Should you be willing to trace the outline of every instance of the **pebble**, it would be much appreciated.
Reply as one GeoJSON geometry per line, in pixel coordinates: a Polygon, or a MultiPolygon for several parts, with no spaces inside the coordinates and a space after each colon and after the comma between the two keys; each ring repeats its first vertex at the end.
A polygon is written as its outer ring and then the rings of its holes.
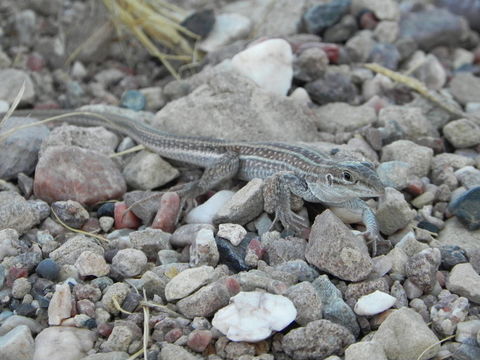
{"type": "Polygon", "coordinates": [[[0,352],[2,355],[2,360],[29,360],[33,358],[34,350],[34,341],[30,330],[28,326],[24,325],[19,325],[4,335],[0,337],[0,352]]]}
{"type": "Polygon", "coordinates": [[[11,104],[14,100],[23,83],[25,82],[25,90],[21,99],[20,104],[31,104],[34,100],[36,96],[35,89],[32,79],[28,73],[24,71],[16,69],[10,68],[0,70],[0,77],[3,82],[3,86],[0,90],[0,99],[5,101],[11,104]]]}
{"type": "Polygon", "coordinates": [[[124,283],[117,282],[107,287],[101,300],[107,311],[112,314],[115,315],[119,313],[119,311],[115,305],[113,298],[120,304],[122,304],[129,293],[130,289],[128,285],[124,283]]]}
{"type": "Polygon", "coordinates": [[[439,248],[441,252],[441,267],[447,270],[451,270],[455,265],[462,263],[467,263],[468,259],[465,250],[458,246],[454,245],[444,245],[439,248]]]}
{"type": "Polygon", "coordinates": [[[17,299],[23,299],[28,293],[29,295],[32,286],[30,282],[29,282],[27,278],[17,278],[13,283],[11,291],[12,292],[12,296],[17,299]]]}
{"type": "Polygon", "coordinates": [[[383,0],[352,0],[351,8],[353,13],[356,13],[361,10],[366,9],[373,11],[376,17],[381,20],[398,20],[400,16],[400,10],[399,6],[395,1],[391,0],[381,1],[383,0]]]}
{"type": "Polygon", "coordinates": [[[359,281],[364,279],[369,275],[373,268],[372,260],[369,256],[365,246],[360,245],[357,239],[343,222],[334,215],[330,210],[326,210],[316,218],[311,231],[305,253],[305,257],[308,262],[321,270],[340,278],[344,280],[353,281],[359,281]]]}
{"type": "Polygon", "coordinates": [[[432,164],[433,154],[433,150],[427,147],[415,144],[414,142],[407,140],[398,140],[385,146],[382,153],[381,162],[392,161],[403,161],[411,165],[411,174],[421,177],[427,176],[430,170],[432,164]]]}
{"type": "Polygon", "coordinates": [[[164,185],[176,178],[179,174],[179,171],[164,160],[157,154],[145,150],[136,154],[132,157],[124,168],[122,172],[128,185],[135,189],[146,190],[150,190],[164,185]]]}
{"type": "Polygon", "coordinates": [[[18,242],[19,236],[18,232],[16,230],[7,228],[7,229],[0,230],[0,261],[9,256],[14,256],[19,253],[19,249],[17,249],[16,244],[18,242]]]}
{"type": "Polygon", "coordinates": [[[156,112],[162,108],[166,104],[166,100],[163,91],[162,87],[152,86],[154,87],[149,87],[138,89],[145,96],[146,100],[145,110],[153,112],[156,112]]]}
{"type": "Polygon", "coordinates": [[[307,10],[302,17],[302,24],[308,33],[321,35],[325,30],[339,22],[343,15],[344,15],[348,12],[350,4],[350,0],[335,0],[328,3],[315,5],[307,10]]]}
{"type": "Polygon", "coordinates": [[[184,270],[170,280],[165,287],[165,296],[168,302],[184,298],[203,286],[211,282],[214,276],[214,268],[210,266],[200,266],[193,268],[184,270]]]}
{"type": "Polygon", "coordinates": [[[126,90],[122,95],[120,101],[120,106],[129,109],[136,111],[139,111],[144,109],[146,105],[146,98],[143,93],[137,90],[126,90]]]}
{"type": "Polygon", "coordinates": [[[147,258],[145,254],[141,251],[136,249],[122,249],[124,250],[119,250],[112,260],[112,271],[115,271],[123,277],[133,277],[142,274],[147,264],[147,258]]]}
{"type": "Polygon", "coordinates": [[[106,200],[120,197],[126,190],[125,180],[116,166],[111,159],[99,153],[71,146],[56,146],[47,148],[39,159],[35,172],[34,185],[34,192],[37,197],[48,202],[69,199],[77,201],[82,204],[91,205],[106,200]]]}
{"type": "Polygon", "coordinates": [[[99,225],[101,229],[104,233],[107,233],[113,228],[114,224],[115,221],[113,217],[107,216],[101,216],[103,217],[99,217],[99,225]]]}
{"type": "Polygon", "coordinates": [[[349,56],[352,61],[362,62],[366,62],[376,43],[373,37],[373,32],[369,30],[364,30],[358,32],[347,41],[345,45],[345,48],[349,56]]]}
{"type": "Polygon", "coordinates": [[[313,101],[319,105],[323,105],[334,102],[344,102],[352,104],[357,94],[356,88],[349,77],[343,74],[334,72],[327,72],[323,77],[307,84],[306,84],[305,88],[313,101]]]}
{"type": "Polygon", "coordinates": [[[201,229],[197,234],[193,243],[190,248],[190,264],[193,266],[205,265],[216,266],[219,260],[219,253],[214,236],[212,231],[208,229],[201,229]]]}
{"type": "Polygon", "coordinates": [[[230,223],[226,223],[228,224],[221,224],[219,225],[219,229],[217,233],[217,236],[224,238],[230,241],[234,246],[238,246],[242,241],[245,236],[246,236],[247,232],[241,225],[230,223]]]}
{"type": "Polygon", "coordinates": [[[98,218],[105,217],[114,217],[115,202],[105,202],[98,208],[96,214],[98,218]]]}
{"type": "Polygon", "coordinates": [[[226,190],[223,190],[218,192],[201,205],[193,209],[186,215],[185,220],[186,224],[213,224],[213,220],[216,214],[224,205],[234,194],[234,192],[226,190]]]}
{"type": "Polygon", "coordinates": [[[480,320],[469,320],[458,323],[455,335],[455,340],[458,342],[469,345],[477,346],[477,335],[480,331],[480,320]]]}
{"type": "Polygon", "coordinates": [[[46,359],[55,360],[76,360],[81,359],[93,348],[95,339],[94,332],[86,329],[62,326],[55,326],[46,328],[36,336],[35,341],[35,350],[33,360],[42,360],[46,359]]]}
{"type": "Polygon", "coordinates": [[[423,250],[409,258],[405,267],[405,271],[408,278],[412,282],[427,293],[432,291],[437,281],[436,274],[441,261],[441,254],[439,249],[433,248],[429,248],[424,250],[423,250]]]}
{"type": "Polygon", "coordinates": [[[467,166],[455,171],[455,173],[454,173],[460,184],[469,189],[480,186],[480,170],[477,169],[472,166],[467,166]]]}
{"type": "Polygon", "coordinates": [[[284,295],[291,300],[297,312],[295,320],[296,323],[302,326],[306,326],[309,322],[322,319],[322,309],[323,307],[321,297],[318,293],[315,288],[310,282],[305,281],[290,287],[284,295]]]}
{"type": "MultiPolygon", "coordinates": [[[[469,303],[467,299],[450,293],[448,290],[442,290],[438,296],[438,301],[430,308],[430,316],[432,321],[433,329],[440,334],[444,336],[449,336],[453,334],[456,328],[459,323],[463,325],[468,313],[469,307],[469,303]]],[[[461,342],[458,338],[456,340],[461,342]]]]}
{"type": "Polygon", "coordinates": [[[388,309],[394,305],[397,300],[396,298],[388,294],[378,290],[373,292],[373,293],[360,297],[355,305],[354,311],[357,315],[364,316],[370,316],[378,314],[388,309]]]}
{"type": "Polygon", "coordinates": [[[175,230],[170,239],[170,242],[173,247],[182,248],[191,245],[194,241],[198,233],[202,229],[207,229],[213,232],[215,229],[213,225],[207,224],[185,224],[187,225],[182,225],[175,230]]]}
{"type": "MultiPolygon", "coordinates": [[[[41,144],[44,139],[47,138],[49,131],[45,125],[39,125],[39,126],[22,129],[16,131],[4,139],[0,144],[0,151],[2,154],[2,160],[0,163],[0,177],[6,180],[13,179],[21,173],[30,175],[34,172],[41,144]]],[[[35,119],[12,116],[2,124],[2,132],[16,127],[33,123],[35,119]]]]}
{"type": "Polygon", "coordinates": [[[60,325],[62,321],[71,317],[72,307],[72,298],[69,283],[65,283],[60,285],[56,285],[54,293],[50,301],[48,309],[48,325],[60,325]]]}
{"type": "MultiPolygon", "coordinates": [[[[329,61],[328,56],[325,51],[318,47],[311,47],[313,48],[308,48],[301,52],[294,60],[293,66],[294,76],[295,79],[307,82],[312,81],[322,76],[327,69],[329,61]]],[[[289,97],[299,97],[301,102],[303,96],[299,95],[298,91],[303,91],[304,95],[308,98],[308,95],[303,88],[297,88],[289,97]]]]}
{"type": "Polygon", "coordinates": [[[370,126],[377,121],[377,116],[374,109],[370,106],[355,106],[340,102],[332,102],[319,107],[315,111],[317,115],[315,119],[316,124],[319,131],[323,131],[331,133],[346,132],[354,131],[367,126],[370,126]]]}
{"type": "Polygon", "coordinates": [[[290,331],[282,338],[282,346],[284,350],[290,357],[301,360],[317,358],[324,358],[333,354],[342,354],[344,348],[353,343],[355,339],[348,329],[340,325],[333,323],[328,320],[318,320],[308,323],[307,326],[298,328],[290,331]]]}
{"type": "Polygon", "coordinates": [[[241,292],[231,298],[231,304],[216,312],[212,321],[212,325],[218,329],[232,341],[237,341],[258,342],[270,336],[273,330],[280,331],[294,321],[297,314],[295,307],[289,299],[280,295],[276,295],[260,292],[241,292]]]}
{"type": "Polygon", "coordinates": [[[128,207],[124,202],[116,202],[114,209],[114,219],[115,229],[137,229],[141,224],[140,219],[131,210],[127,211],[128,207]]]}
{"type": "Polygon", "coordinates": [[[473,302],[478,303],[480,302],[480,276],[474,269],[470,263],[463,263],[455,265],[451,271],[447,280],[446,286],[449,291],[458,295],[463,296],[473,302]]]}
{"type": "Polygon", "coordinates": [[[465,148],[475,146],[480,144],[480,126],[474,122],[470,120],[466,119],[459,119],[450,122],[443,127],[443,133],[446,139],[456,148],[465,148]]]}
{"type": "Polygon", "coordinates": [[[237,40],[246,38],[252,29],[252,22],[249,18],[239,14],[231,13],[225,13],[215,16],[215,22],[211,31],[207,37],[202,41],[198,45],[200,49],[206,52],[213,52],[219,50],[224,46],[232,43],[237,40]]]}
{"type": "Polygon", "coordinates": [[[362,342],[355,343],[349,346],[345,350],[345,360],[388,360],[382,347],[380,344],[374,341],[360,341],[362,342]]]}
{"type": "Polygon", "coordinates": [[[214,11],[211,9],[206,9],[197,11],[190,15],[181,22],[181,25],[196,34],[204,38],[211,32],[214,26],[218,19],[216,19],[214,11]]]}
{"type": "Polygon", "coordinates": [[[96,242],[98,241],[83,235],[77,235],[72,237],[68,240],[62,245],[58,248],[49,254],[50,258],[54,261],[59,265],[74,265],[77,260],[84,251],[89,251],[103,256],[105,250],[96,242]]]}
{"type": "Polygon", "coordinates": [[[181,210],[181,200],[177,192],[167,192],[163,194],[160,200],[160,205],[157,213],[156,213],[152,223],[152,228],[162,230],[168,233],[173,233],[181,210]]]}
{"type": "Polygon", "coordinates": [[[286,239],[280,237],[280,234],[273,232],[262,235],[261,244],[264,248],[268,259],[271,266],[282,264],[288,261],[301,259],[302,261],[305,257],[305,251],[307,244],[304,239],[294,237],[286,239]]]}
{"type": "Polygon", "coordinates": [[[83,226],[90,217],[88,212],[80,203],[70,200],[65,201],[59,201],[52,203],[51,208],[52,210],[60,219],[63,222],[67,225],[74,228],[79,229],[83,226]]]}
{"type": "Polygon", "coordinates": [[[209,330],[203,330],[195,329],[188,335],[187,346],[191,349],[197,352],[203,352],[211,342],[213,336],[211,331],[209,330]]]}
{"type": "Polygon", "coordinates": [[[259,245],[250,247],[248,240],[239,246],[234,246],[231,242],[217,236],[215,239],[220,258],[220,263],[227,265],[233,272],[247,271],[249,267],[246,262],[247,253],[251,249],[256,256],[258,261],[258,256],[262,256],[264,252],[261,244],[257,244],[259,245]],[[249,244],[246,249],[245,244],[249,244]]]}
{"type": "Polygon", "coordinates": [[[480,229],[480,185],[465,192],[450,203],[448,207],[448,211],[452,214],[457,216],[458,220],[468,228],[469,230],[474,231],[480,229]]]}
{"type": "Polygon", "coordinates": [[[92,276],[99,277],[104,276],[109,274],[110,270],[110,266],[106,262],[103,256],[99,254],[89,251],[84,251],[78,258],[75,263],[75,266],[78,270],[79,275],[83,277],[92,276]]]}
{"type": "Polygon", "coordinates": [[[376,170],[383,184],[387,187],[391,187],[399,191],[403,190],[407,187],[410,176],[410,169],[411,165],[403,161],[388,161],[380,163],[376,170]]]}
{"type": "Polygon", "coordinates": [[[420,315],[413,310],[406,308],[402,308],[391,313],[383,322],[373,337],[373,341],[378,342],[383,348],[388,359],[408,360],[413,359],[417,359],[420,354],[424,354],[424,359],[432,358],[439,352],[440,348],[439,340],[435,335],[428,327],[420,315]],[[430,349],[424,353],[423,352],[426,348],[430,349]],[[410,331],[413,327],[416,331],[410,331]],[[395,332],[395,336],[390,335],[395,332]]]}
{"type": "Polygon", "coordinates": [[[389,133],[388,140],[407,139],[414,141],[418,141],[425,137],[438,137],[438,133],[429,120],[424,116],[421,108],[417,107],[388,106],[381,109],[379,113],[379,122],[385,125],[385,131],[389,133]]]}
{"type": "Polygon", "coordinates": [[[243,51],[235,55],[232,59],[232,66],[236,71],[254,81],[260,87],[265,90],[278,95],[286,95],[291,86],[293,74],[293,66],[292,68],[293,57],[291,47],[289,43],[282,39],[270,39],[255,44],[243,51]]]}
{"type": "Polygon", "coordinates": [[[371,53],[370,52],[368,61],[376,63],[382,66],[393,70],[397,69],[398,65],[401,60],[401,56],[395,45],[382,43],[378,43],[373,46],[371,53]]]}
{"type": "Polygon", "coordinates": [[[129,236],[132,247],[143,252],[151,262],[155,260],[158,252],[162,250],[171,250],[171,245],[170,243],[171,235],[159,229],[148,228],[144,230],[131,232],[129,236]]]}
{"type": "Polygon", "coordinates": [[[480,79],[472,74],[467,72],[460,72],[455,74],[451,80],[449,85],[450,87],[450,91],[454,98],[462,104],[480,102],[480,96],[478,92],[480,91],[480,79]]]}
{"type": "Polygon", "coordinates": [[[163,360],[199,360],[198,356],[195,355],[189,352],[189,351],[185,349],[181,346],[173,344],[168,344],[163,345],[160,354],[160,358],[163,360]]]}
{"type": "Polygon", "coordinates": [[[264,206],[264,199],[263,192],[264,184],[263,180],[257,178],[250,181],[226,201],[217,211],[214,216],[214,224],[229,223],[236,223],[242,225],[244,225],[260,215],[264,206]]]}

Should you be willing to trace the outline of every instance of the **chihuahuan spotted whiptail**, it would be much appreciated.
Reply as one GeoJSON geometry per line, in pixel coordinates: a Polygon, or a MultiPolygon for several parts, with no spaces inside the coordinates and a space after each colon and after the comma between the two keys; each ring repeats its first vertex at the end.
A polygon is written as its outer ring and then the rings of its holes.
{"type": "Polygon", "coordinates": [[[366,228],[364,235],[375,242],[380,236],[374,212],[370,208],[360,197],[376,197],[384,193],[384,187],[372,165],[368,162],[352,161],[344,161],[330,158],[325,154],[307,147],[273,142],[240,142],[216,139],[168,134],[139,121],[115,114],[90,112],[72,112],[69,116],[67,111],[15,111],[15,115],[32,116],[42,118],[64,114],[64,118],[67,122],[83,126],[103,126],[127,135],[147,148],[166,158],[185,162],[205,169],[200,179],[188,183],[179,191],[179,195],[185,198],[193,198],[206,192],[224,180],[232,178],[248,181],[257,178],[265,179],[271,176],[274,185],[275,221],[280,221],[286,229],[301,233],[308,229],[308,222],[290,209],[290,198],[292,193],[303,198],[306,202],[321,203],[330,207],[341,207],[360,212],[366,228]]]}

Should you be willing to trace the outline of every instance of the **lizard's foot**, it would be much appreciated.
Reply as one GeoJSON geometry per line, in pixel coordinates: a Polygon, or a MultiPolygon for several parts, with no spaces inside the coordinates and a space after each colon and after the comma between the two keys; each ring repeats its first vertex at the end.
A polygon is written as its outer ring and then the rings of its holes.
{"type": "Polygon", "coordinates": [[[379,233],[368,230],[365,231],[360,233],[367,241],[367,245],[371,244],[371,256],[374,257],[376,256],[377,248],[377,243],[382,240],[382,239],[379,233]]]}
{"type": "Polygon", "coordinates": [[[310,225],[308,220],[290,210],[284,211],[277,209],[275,213],[275,217],[271,226],[272,228],[277,221],[280,221],[285,229],[294,231],[298,235],[307,238],[310,231],[310,225]]]}

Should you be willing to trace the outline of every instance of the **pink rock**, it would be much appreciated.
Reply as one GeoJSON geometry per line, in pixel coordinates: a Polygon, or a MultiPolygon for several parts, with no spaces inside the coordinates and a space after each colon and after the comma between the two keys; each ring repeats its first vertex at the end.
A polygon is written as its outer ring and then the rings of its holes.
{"type": "Polygon", "coordinates": [[[255,238],[251,240],[248,246],[247,251],[251,251],[254,252],[257,258],[260,259],[263,257],[266,251],[264,247],[262,246],[260,241],[256,238],[255,238]]]}
{"type": "Polygon", "coordinates": [[[326,53],[330,63],[333,64],[338,64],[340,55],[340,48],[338,45],[329,43],[321,43],[320,46],[325,53],[326,53]]]}
{"type": "Polygon", "coordinates": [[[188,335],[187,346],[189,347],[193,350],[197,352],[203,352],[209,344],[212,339],[212,334],[210,330],[194,330],[188,335]]]}
{"type": "Polygon", "coordinates": [[[99,335],[105,338],[109,337],[112,332],[113,328],[113,324],[109,323],[100,323],[97,328],[99,335]]]}
{"type": "Polygon", "coordinates": [[[183,334],[182,330],[178,328],[174,328],[166,333],[164,337],[165,341],[171,343],[172,343],[179,339],[183,334]]]}
{"type": "Polygon", "coordinates": [[[141,225],[140,219],[131,211],[126,211],[128,207],[124,202],[120,202],[115,204],[114,213],[115,225],[115,229],[121,229],[125,228],[136,229],[141,225]]]}
{"type": "Polygon", "coordinates": [[[155,229],[160,229],[166,232],[171,233],[175,230],[176,221],[180,210],[180,198],[176,192],[167,192],[161,197],[159,209],[154,219],[151,227],[155,229]]]}
{"type": "Polygon", "coordinates": [[[11,267],[6,278],[6,286],[8,287],[12,287],[14,281],[19,278],[24,277],[28,277],[28,269],[23,267],[11,267]]]}
{"type": "Polygon", "coordinates": [[[414,178],[410,180],[406,188],[409,193],[415,196],[416,196],[420,195],[424,193],[425,189],[423,182],[418,178],[414,178]]]}
{"type": "Polygon", "coordinates": [[[86,205],[92,205],[99,202],[120,197],[126,190],[126,183],[120,171],[110,158],[99,153],[73,146],[54,146],[46,149],[40,158],[36,168],[34,183],[34,195],[49,203],[61,200],[75,200],[86,205]]]}
{"type": "Polygon", "coordinates": [[[34,71],[42,71],[45,66],[45,60],[42,55],[41,55],[37,53],[32,53],[27,59],[27,64],[26,64],[29,70],[34,71]]]}

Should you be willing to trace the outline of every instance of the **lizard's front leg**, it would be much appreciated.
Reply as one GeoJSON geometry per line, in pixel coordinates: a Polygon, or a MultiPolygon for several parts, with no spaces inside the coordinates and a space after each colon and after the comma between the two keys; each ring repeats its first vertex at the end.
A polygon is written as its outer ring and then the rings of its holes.
{"type": "Polygon", "coordinates": [[[264,195],[266,202],[270,202],[274,204],[275,217],[272,226],[278,221],[280,221],[285,229],[294,231],[296,234],[307,235],[310,229],[308,220],[298,215],[291,210],[291,194],[293,193],[298,194],[307,189],[307,185],[292,172],[279,172],[266,179],[269,185],[264,188],[264,195]]]}

